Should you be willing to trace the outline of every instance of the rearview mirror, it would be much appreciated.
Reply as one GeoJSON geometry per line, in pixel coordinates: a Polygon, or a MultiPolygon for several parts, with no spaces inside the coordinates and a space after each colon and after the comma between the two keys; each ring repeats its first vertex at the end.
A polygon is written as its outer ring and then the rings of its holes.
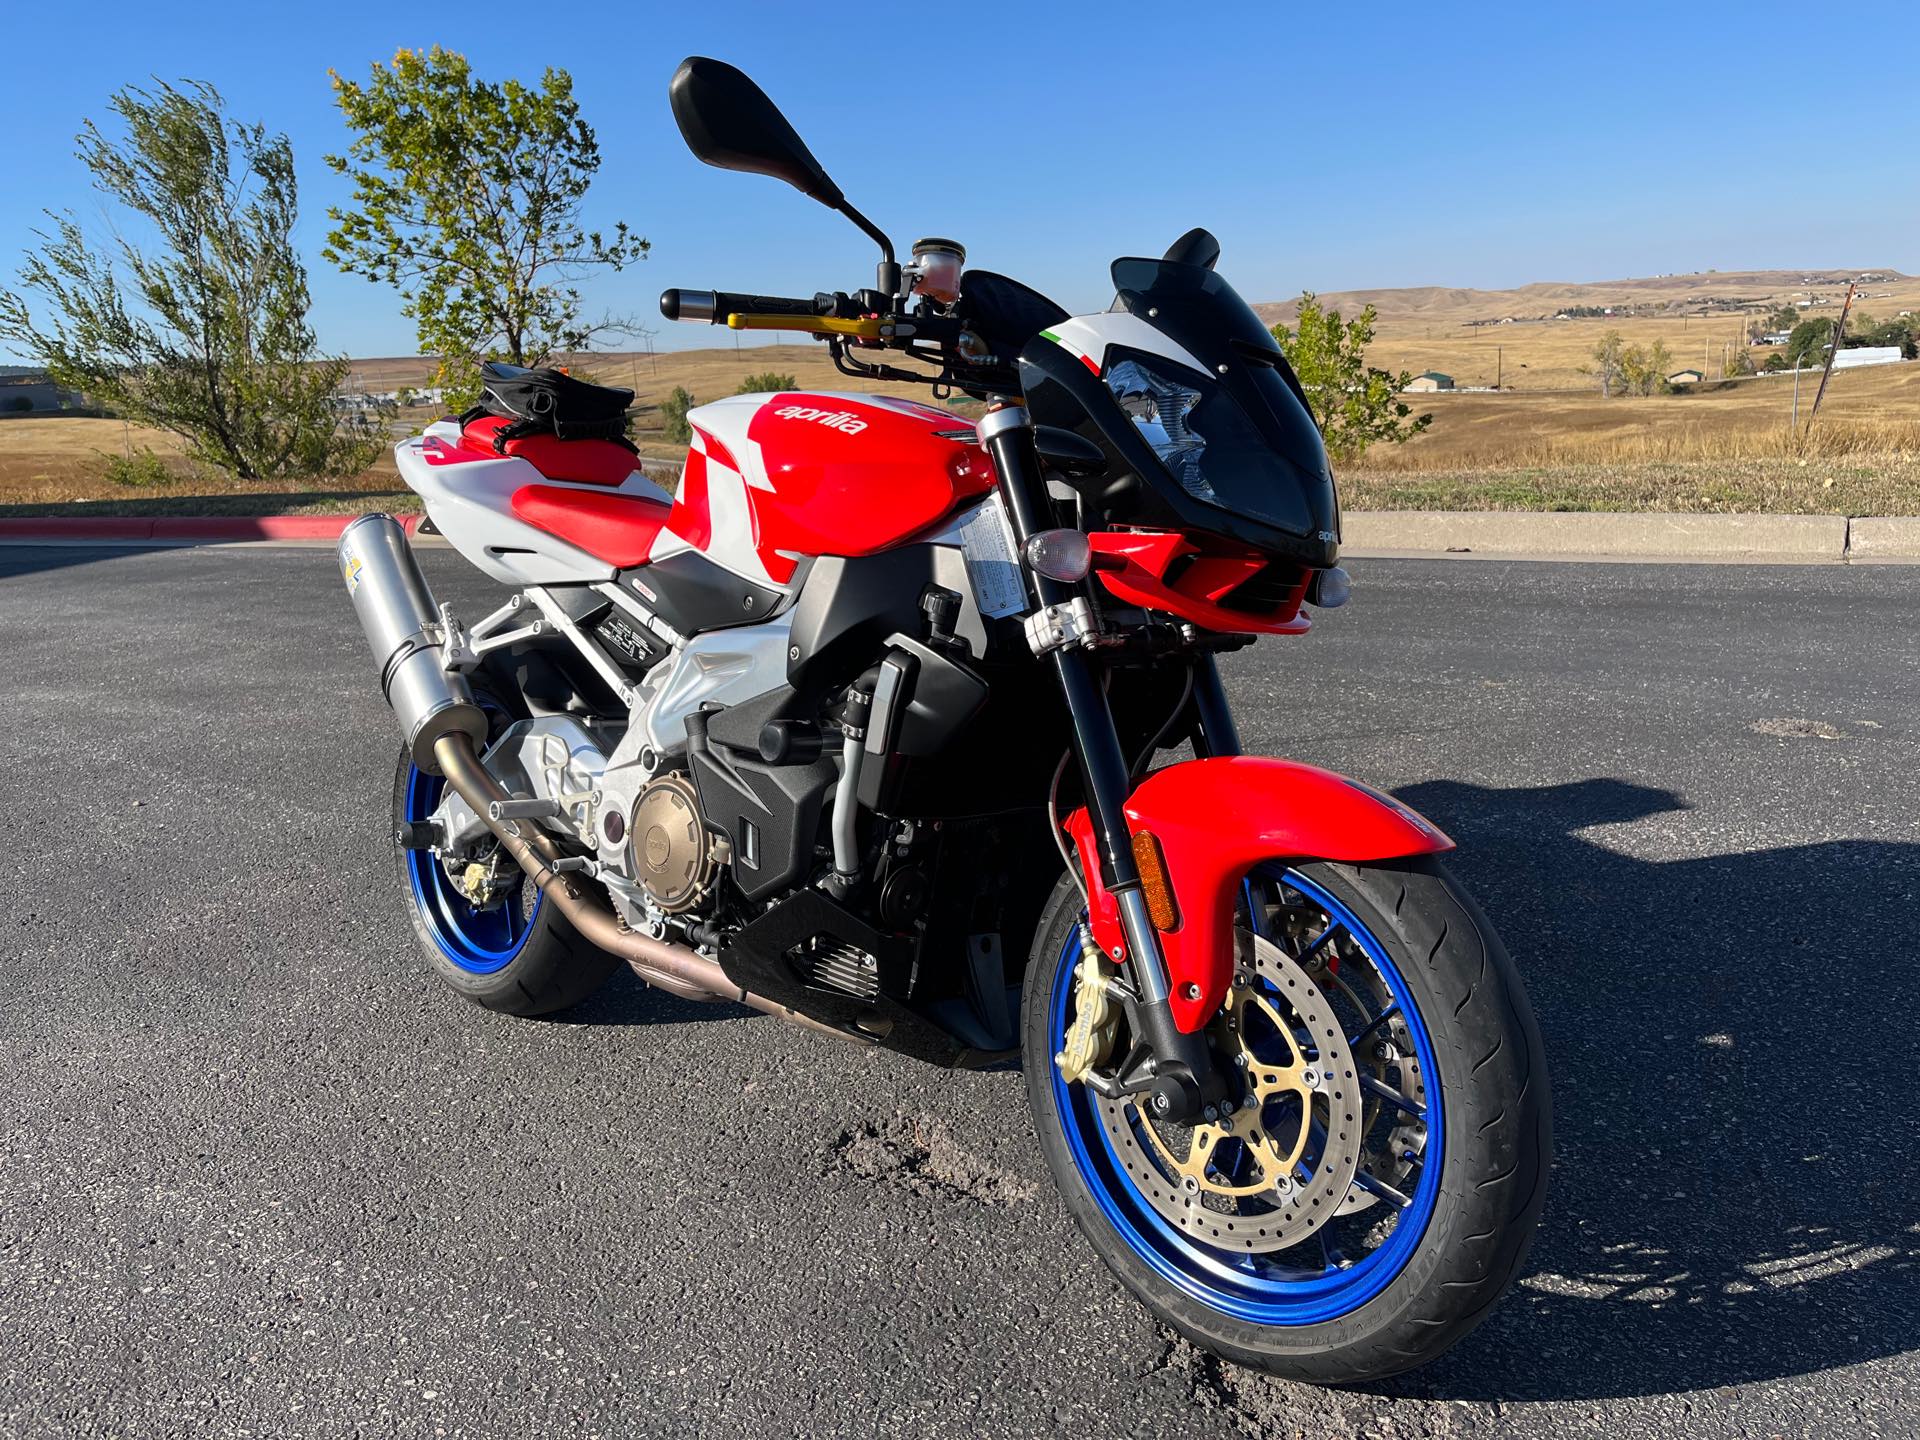
{"type": "Polygon", "coordinates": [[[718,60],[695,56],[684,60],[670,83],[670,106],[685,141],[696,158],[715,167],[768,175],[782,180],[831,208],[844,209],[846,198],[776,106],[753,80],[736,68],[718,60]]]}

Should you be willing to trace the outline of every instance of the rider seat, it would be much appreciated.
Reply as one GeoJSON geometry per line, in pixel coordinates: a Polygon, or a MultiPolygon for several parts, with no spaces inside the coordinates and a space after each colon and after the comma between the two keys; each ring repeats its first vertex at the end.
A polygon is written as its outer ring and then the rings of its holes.
{"type": "Polygon", "coordinates": [[[462,426],[461,448],[490,457],[506,455],[525,459],[550,480],[618,487],[641,465],[632,449],[613,440],[591,439],[562,440],[550,433],[526,434],[499,442],[498,431],[513,423],[509,418],[484,414],[462,426]]]}
{"type": "MultiPolygon", "coordinates": [[[[512,496],[511,509],[518,519],[575,546],[620,570],[646,564],[659,532],[672,512],[667,504],[634,495],[536,484],[519,487],[512,496]]],[[[569,446],[594,443],[574,440],[569,446]]]]}

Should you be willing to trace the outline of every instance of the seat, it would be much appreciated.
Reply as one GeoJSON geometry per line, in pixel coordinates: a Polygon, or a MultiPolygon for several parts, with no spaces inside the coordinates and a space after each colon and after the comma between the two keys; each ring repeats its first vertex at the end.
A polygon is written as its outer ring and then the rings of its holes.
{"type": "Polygon", "coordinates": [[[640,465],[639,457],[627,447],[611,440],[589,439],[562,440],[552,434],[542,433],[512,438],[497,446],[497,431],[514,422],[504,417],[489,415],[478,417],[462,427],[461,448],[490,457],[502,454],[525,459],[549,479],[607,486],[621,485],[640,465]]]}
{"type": "MultiPolygon", "coordinates": [[[[637,496],[536,484],[519,487],[512,496],[511,509],[518,519],[569,543],[621,570],[641,565],[649,559],[655,540],[671,512],[669,505],[637,496]]],[[[569,446],[595,442],[573,441],[569,446]]]]}

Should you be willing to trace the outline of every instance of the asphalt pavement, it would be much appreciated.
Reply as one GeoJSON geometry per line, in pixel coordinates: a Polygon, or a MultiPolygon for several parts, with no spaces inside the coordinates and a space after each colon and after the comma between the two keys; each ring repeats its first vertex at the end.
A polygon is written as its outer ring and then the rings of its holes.
{"type": "MultiPolygon", "coordinates": [[[[1015,1073],[954,1074],[836,1044],[744,1011],[678,1002],[623,977],[564,1020],[515,1021],[468,1006],[438,987],[414,952],[386,833],[397,738],[327,549],[123,551],[0,547],[0,869],[8,894],[0,968],[0,1433],[34,1436],[1117,1435],[1144,1436],[1911,1436],[1920,1425],[1920,1170],[1912,990],[1920,873],[1920,569],[1355,561],[1355,601],[1304,639],[1272,639],[1226,664],[1248,748],[1334,766],[1402,795],[1462,842],[1454,867],[1496,919],[1530,984],[1554,1073],[1559,1154],[1543,1229],[1522,1282],[1474,1337],[1429,1370],[1368,1392],[1319,1392],[1226,1367],[1176,1341],[1116,1287],[1071,1227],[1045,1178],[1015,1073]]],[[[425,558],[442,596],[477,607],[489,590],[444,549],[425,558]]]]}

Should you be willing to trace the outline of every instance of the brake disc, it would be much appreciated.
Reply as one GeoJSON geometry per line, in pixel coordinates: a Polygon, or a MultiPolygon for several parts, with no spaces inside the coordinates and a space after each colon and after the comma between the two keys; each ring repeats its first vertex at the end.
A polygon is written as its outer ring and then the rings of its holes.
{"type": "MultiPolygon", "coordinates": [[[[1424,1122],[1394,1106],[1394,1124],[1376,1128],[1384,1103],[1376,1090],[1362,1090],[1362,1128],[1368,1138],[1359,1167],[1362,1174],[1395,1192],[1404,1191],[1425,1148],[1427,1133],[1424,1122]]],[[[1424,1112],[1427,1101],[1425,1079],[1409,1030],[1397,1010],[1356,1046],[1354,1058],[1360,1073],[1371,1075],[1380,1087],[1404,1096],[1424,1112]]],[[[1326,971],[1330,982],[1344,992],[1349,1002],[1363,1015],[1380,1015],[1395,1007],[1393,997],[1369,966],[1343,965],[1326,971]],[[1367,989],[1364,995],[1355,989],[1355,980],[1367,989]]],[[[1370,1190],[1355,1184],[1343,1199],[1337,1212],[1345,1216],[1380,1203],[1379,1185],[1370,1190]]]]}
{"type": "Polygon", "coordinates": [[[1117,1156],[1143,1197],[1168,1222],[1206,1243],[1248,1252],[1272,1252],[1298,1244],[1341,1210],[1364,1152],[1363,1104],[1354,1058],[1335,1008],[1306,971],[1276,944],[1242,930],[1236,933],[1235,981],[1210,1030],[1216,1054],[1236,1069],[1242,1085],[1231,1112],[1188,1127],[1153,1120],[1132,1096],[1095,1099],[1102,1124],[1117,1156]]]}

